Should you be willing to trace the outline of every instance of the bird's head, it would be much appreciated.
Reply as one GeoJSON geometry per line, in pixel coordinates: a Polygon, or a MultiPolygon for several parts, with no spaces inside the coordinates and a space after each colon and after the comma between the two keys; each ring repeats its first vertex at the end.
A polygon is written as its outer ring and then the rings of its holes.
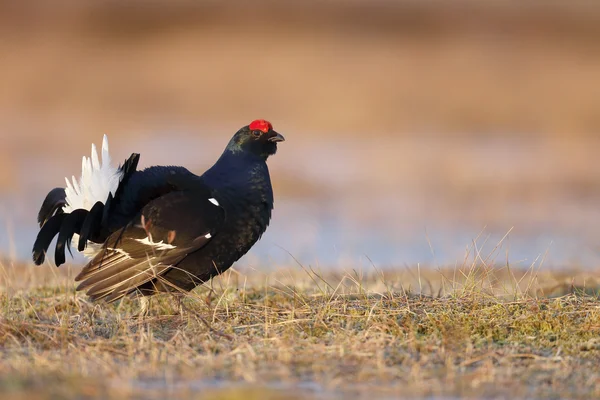
{"type": "Polygon", "coordinates": [[[282,135],[273,130],[272,123],[262,119],[252,121],[249,125],[242,127],[231,139],[227,147],[228,150],[234,153],[241,152],[249,153],[261,157],[265,159],[277,152],[277,143],[285,140],[282,135]]]}

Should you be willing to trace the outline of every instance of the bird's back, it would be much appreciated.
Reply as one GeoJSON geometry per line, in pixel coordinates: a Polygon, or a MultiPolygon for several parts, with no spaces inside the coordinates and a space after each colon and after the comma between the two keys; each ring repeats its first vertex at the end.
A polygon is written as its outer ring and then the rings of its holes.
{"type": "Polygon", "coordinates": [[[129,179],[128,184],[123,186],[123,190],[117,204],[114,206],[108,221],[109,227],[111,233],[122,227],[126,224],[141,211],[143,207],[151,201],[164,195],[172,191],[181,190],[192,185],[198,181],[199,177],[183,167],[177,166],[153,166],[143,170],[134,172],[129,179]]]}

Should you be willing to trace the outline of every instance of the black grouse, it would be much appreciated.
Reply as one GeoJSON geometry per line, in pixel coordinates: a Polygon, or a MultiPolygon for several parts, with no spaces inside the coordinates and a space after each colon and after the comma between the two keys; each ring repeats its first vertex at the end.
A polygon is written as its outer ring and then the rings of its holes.
{"type": "Polygon", "coordinates": [[[277,152],[277,143],[285,140],[267,120],[256,120],[242,128],[233,136],[217,162],[199,177],[181,166],[154,166],[140,171],[136,170],[140,154],[133,154],[118,168],[111,167],[106,136],[103,142],[101,163],[93,144],[91,158],[83,158],[81,179],[67,180],[67,187],[53,189],[44,200],[38,215],[40,229],[33,247],[33,259],[36,264],[42,264],[51,241],[57,235],[55,262],[57,266],[65,262],[65,251],[72,245],[91,259],[74,280],[81,282],[76,290],[85,290],[92,300],[115,301],[125,296],[144,298],[157,293],[188,291],[226,270],[257,242],[268,226],[273,208],[273,193],[266,159],[277,152]]]}

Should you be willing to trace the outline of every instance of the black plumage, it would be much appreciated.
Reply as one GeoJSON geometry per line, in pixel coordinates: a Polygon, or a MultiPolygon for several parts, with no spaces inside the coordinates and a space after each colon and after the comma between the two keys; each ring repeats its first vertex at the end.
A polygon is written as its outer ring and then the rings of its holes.
{"type": "Polygon", "coordinates": [[[104,205],[101,201],[97,201],[87,214],[82,224],[79,232],[78,251],[84,251],[88,240],[96,241],[96,242],[101,240],[94,234],[100,230],[104,212],[104,205]]]}
{"type": "Polygon", "coordinates": [[[64,188],[55,188],[49,192],[44,201],[39,211],[37,220],[40,227],[41,227],[53,216],[58,213],[59,214],[63,212],[62,209],[66,204],[66,196],[64,188]]]}
{"type": "Polygon", "coordinates": [[[50,218],[42,225],[34,243],[33,250],[33,259],[35,263],[39,265],[43,263],[45,258],[45,253],[50,245],[53,238],[59,233],[61,225],[67,214],[61,213],[50,218]]]}
{"type": "Polygon", "coordinates": [[[269,223],[273,206],[273,193],[266,159],[277,151],[277,143],[284,140],[267,121],[257,120],[239,130],[232,138],[218,161],[202,175],[196,175],[182,167],[158,166],[136,171],[140,155],[134,154],[119,168],[120,181],[114,193],[107,193],[105,202],[96,202],[89,210],[79,209],[63,214],[63,206],[70,201],[63,189],[53,189],[44,201],[38,217],[41,227],[33,248],[33,257],[36,264],[41,264],[52,239],[58,234],[55,256],[57,266],[65,262],[65,248],[69,248],[73,235],[79,235],[76,248],[80,251],[90,245],[95,255],[76,278],[79,283],[78,290],[85,290],[93,300],[103,299],[109,302],[128,296],[148,296],[159,292],[188,291],[224,271],[249,250],[265,231],[269,223]]]}

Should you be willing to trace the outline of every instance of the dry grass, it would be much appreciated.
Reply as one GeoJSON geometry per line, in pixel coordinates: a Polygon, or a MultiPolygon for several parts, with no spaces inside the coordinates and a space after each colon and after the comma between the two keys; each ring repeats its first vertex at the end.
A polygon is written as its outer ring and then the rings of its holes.
{"type": "Polygon", "coordinates": [[[18,398],[79,398],[117,396],[128,398],[152,398],[156,397],[250,399],[365,397],[370,396],[503,398],[507,397],[590,398],[600,396],[600,311],[598,299],[599,283],[578,273],[558,275],[540,272],[536,267],[524,272],[487,267],[481,262],[438,271],[415,268],[401,270],[320,274],[307,267],[284,268],[268,273],[230,271],[184,299],[185,315],[177,315],[175,303],[167,297],[153,299],[149,318],[141,320],[132,317],[138,304],[128,300],[119,305],[94,305],[73,289],[71,268],[58,270],[3,263],[0,271],[2,291],[0,298],[0,393],[18,398]]]}

